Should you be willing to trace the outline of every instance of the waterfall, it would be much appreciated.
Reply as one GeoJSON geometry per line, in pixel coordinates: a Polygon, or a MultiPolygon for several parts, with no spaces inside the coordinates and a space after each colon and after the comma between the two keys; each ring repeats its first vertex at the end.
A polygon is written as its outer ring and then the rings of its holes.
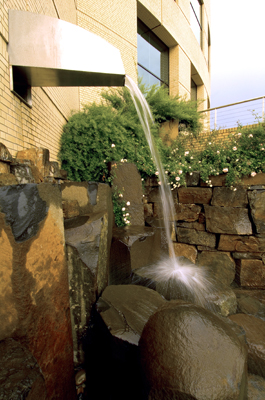
{"type": "Polygon", "coordinates": [[[171,191],[161,160],[159,153],[154,142],[150,127],[154,120],[148,104],[145,98],[134,81],[130,77],[126,75],[125,80],[125,85],[130,91],[136,110],[144,131],[150,150],[154,162],[159,174],[161,203],[162,203],[164,223],[169,253],[169,257],[162,260],[157,264],[144,268],[143,275],[158,282],[162,282],[167,286],[166,291],[172,285],[178,284],[180,291],[191,292],[195,299],[199,304],[204,303],[204,293],[209,287],[209,283],[206,277],[206,272],[205,268],[199,267],[190,262],[182,257],[176,257],[173,244],[171,237],[171,228],[173,222],[175,225],[175,210],[173,198],[171,191]]]}

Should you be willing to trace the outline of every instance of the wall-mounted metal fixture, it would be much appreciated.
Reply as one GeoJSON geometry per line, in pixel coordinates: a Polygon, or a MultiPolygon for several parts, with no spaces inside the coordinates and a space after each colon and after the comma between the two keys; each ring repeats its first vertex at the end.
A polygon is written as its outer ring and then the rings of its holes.
{"type": "Polygon", "coordinates": [[[61,86],[124,86],[125,73],[119,50],[98,36],[80,27],[62,20],[47,16],[18,10],[9,10],[9,39],[8,48],[11,76],[11,89],[19,94],[26,102],[30,103],[30,88],[36,86],[42,87],[61,86]]]}

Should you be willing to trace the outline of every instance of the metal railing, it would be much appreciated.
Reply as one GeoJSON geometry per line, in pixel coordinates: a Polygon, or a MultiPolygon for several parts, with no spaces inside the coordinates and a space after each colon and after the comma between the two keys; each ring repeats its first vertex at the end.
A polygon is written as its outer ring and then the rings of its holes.
{"type": "Polygon", "coordinates": [[[241,125],[243,126],[256,124],[259,122],[264,121],[265,105],[265,96],[262,96],[242,101],[200,111],[202,113],[206,113],[205,124],[205,128],[209,130],[226,129],[233,128],[241,125]]]}

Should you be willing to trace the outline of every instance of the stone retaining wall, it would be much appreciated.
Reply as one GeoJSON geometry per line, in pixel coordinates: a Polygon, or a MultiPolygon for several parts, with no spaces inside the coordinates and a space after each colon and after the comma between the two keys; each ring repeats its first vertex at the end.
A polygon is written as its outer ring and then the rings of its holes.
{"type": "MultiPolygon", "coordinates": [[[[194,173],[192,177],[188,176],[187,187],[180,187],[172,192],[174,200],[176,215],[176,232],[173,237],[175,252],[177,256],[185,256],[198,265],[210,266],[217,278],[222,273],[224,283],[230,284],[233,282],[243,287],[260,288],[265,288],[265,174],[257,174],[255,178],[247,177],[241,181],[241,185],[231,189],[225,186],[225,175],[210,178],[211,184],[206,184],[200,181],[198,174],[194,173]]],[[[162,218],[162,209],[159,194],[159,187],[155,178],[147,181],[145,187],[145,217],[162,218]]]]}

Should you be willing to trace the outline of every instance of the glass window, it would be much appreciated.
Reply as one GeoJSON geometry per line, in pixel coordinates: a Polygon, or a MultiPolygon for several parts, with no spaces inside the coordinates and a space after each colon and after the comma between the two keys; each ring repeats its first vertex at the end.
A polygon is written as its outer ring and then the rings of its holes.
{"type": "Polygon", "coordinates": [[[138,19],[138,37],[137,41],[138,59],[138,74],[142,79],[143,83],[148,85],[157,84],[164,84],[168,86],[169,78],[169,50],[167,46],[145,25],[138,19]]]}
{"type": "Polygon", "coordinates": [[[201,38],[202,24],[201,19],[202,21],[201,14],[201,5],[199,1],[200,0],[191,0],[190,2],[191,10],[190,17],[190,21],[191,27],[194,33],[196,38],[201,46],[201,38]]]}

